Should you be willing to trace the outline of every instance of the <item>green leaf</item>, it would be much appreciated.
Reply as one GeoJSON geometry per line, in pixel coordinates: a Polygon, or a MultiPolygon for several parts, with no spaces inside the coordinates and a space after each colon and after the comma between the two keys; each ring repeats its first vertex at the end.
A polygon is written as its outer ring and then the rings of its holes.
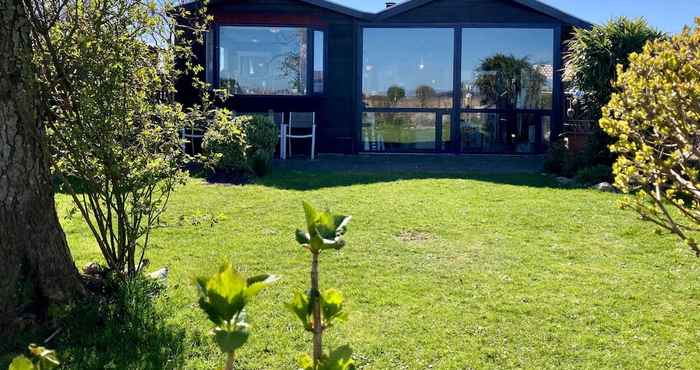
{"type": "Polygon", "coordinates": [[[39,359],[39,366],[38,366],[40,370],[47,370],[52,369],[61,365],[57,358],[55,350],[51,350],[41,346],[37,346],[33,344],[30,344],[29,347],[30,352],[37,358],[39,359]]]}
{"type": "Polygon", "coordinates": [[[321,296],[321,307],[325,327],[331,327],[334,321],[346,321],[348,316],[347,312],[343,310],[343,297],[341,293],[334,289],[327,289],[321,296]]]}
{"type": "Polygon", "coordinates": [[[244,322],[238,322],[233,330],[228,330],[218,327],[214,329],[214,340],[222,352],[227,353],[233,352],[244,345],[248,340],[250,333],[250,326],[244,322]]]}
{"type": "Polygon", "coordinates": [[[309,233],[302,231],[304,230],[297,229],[295,233],[296,241],[300,244],[304,245],[308,245],[310,242],[311,238],[309,234],[309,233]]]}
{"type": "Polygon", "coordinates": [[[315,209],[307,202],[303,201],[302,204],[304,209],[308,232],[313,236],[314,234],[314,228],[316,221],[317,217],[317,213],[315,209]]]}
{"type": "Polygon", "coordinates": [[[24,356],[25,355],[22,355],[15,357],[9,366],[8,370],[33,370],[35,369],[34,365],[31,360],[24,356]]]}
{"type": "Polygon", "coordinates": [[[226,263],[220,268],[218,273],[208,278],[204,277],[198,277],[195,281],[201,296],[199,300],[199,305],[211,321],[218,326],[222,326],[224,322],[228,322],[241,313],[247,302],[263,289],[278,279],[278,277],[273,275],[260,275],[252,277],[246,280],[243,276],[236,271],[230,263],[226,263]]]}
{"type": "Polygon", "coordinates": [[[301,244],[310,246],[312,251],[316,252],[328,249],[341,249],[345,244],[344,240],[340,237],[345,234],[349,222],[351,218],[350,216],[336,215],[327,210],[323,212],[316,211],[312,206],[305,202],[303,202],[307,224],[308,234],[298,229],[296,235],[297,241],[301,244]]]}
{"type": "Polygon", "coordinates": [[[299,362],[300,369],[307,370],[312,370],[314,369],[313,360],[311,356],[307,354],[305,354],[300,357],[299,362]]]}
{"type": "Polygon", "coordinates": [[[300,320],[304,328],[308,331],[312,331],[312,307],[308,295],[302,293],[296,292],[293,297],[292,301],[285,304],[285,307],[295,314],[300,320]]]}
{"type": "Polygon", "coordinates": [[[352,359],[352,349],[348,345],[344,345],[335,349],[325,358],[321,362],[318,367],[318,370],[350,370],[355,369],[354,361],[352,359]]]}
{"type": "Polygon", "coordinates": [[[275,275],[262,274],[247,279],[247,287],[244,293],[246,303],[256,295],[263,289],[269,286],[280,278],[275,275]]]}

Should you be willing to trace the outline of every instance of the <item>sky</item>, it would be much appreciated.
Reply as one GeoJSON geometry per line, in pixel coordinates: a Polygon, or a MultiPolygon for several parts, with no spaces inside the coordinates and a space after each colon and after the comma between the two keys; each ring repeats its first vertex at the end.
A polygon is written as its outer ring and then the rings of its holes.
{"type": "MultiPolygon", "coordinates": [[[[680,32],[685,24],[693,24],[695,16],[700,17],[700,0],[540,0],[563,11],[593,23],[602,23],[611,18],[624,15],[630,17],[643,17],[653,25],[665,32],[672,33],[680,32]]],[[[332,0],[336,2],[360,10],[371,12],[375,12],[384,8],[385,0],[332,0]]]]}

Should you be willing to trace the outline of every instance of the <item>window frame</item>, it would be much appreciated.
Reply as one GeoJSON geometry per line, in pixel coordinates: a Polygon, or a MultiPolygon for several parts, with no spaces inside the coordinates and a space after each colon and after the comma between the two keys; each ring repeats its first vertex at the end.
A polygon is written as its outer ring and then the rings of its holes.
{"type": "Polygon", "coordinates": [[[220,89],[220,50],[221,46],[220,41],[220,33],[222,27],[259,27],[273,28],[277,27],[282,28],[298,28],[306,30],[307,48],[306,75],[306,93],[294,95],[264,94],[230,94],[250,98],[306,98],[316,96],[323,96],[326,92],[326,84],[328,69],[328,46],[327,27],[299,24],[241,23],[214,23],[209,31],[213,33],[214,46],[213,59],[213,78],[212,89],[220,89]],[[313,90],[314,48],[316,41],[314,35],[314,31],[320,31],[324,33],[323,48],[324,55],[323,60],[323,71],[324,87],[322,92],[316,94],[313,90]]]}
{"type": "Polygon", "coordinates": [[[436,148],[435,153],[461,153],[460,142],[461,144],[460,117],[462,113],[531,113],[550,117],[550,140],[558,135],[561,124],[562,113],[560,108],[563,97],[561,74],[562,64],[561,23],[477,23],[469,22],[447,23],[418,23],[408,22],[404,23],[388,22],[373,23],[369,22],[359,22],[358,27],[357,39],[356,74],[357,107],[355,121],[356,138],[358,145],[362,148],[362,113],[367,112],[436,112],[436,148]],[[484,109],[464,108],[461,103],[462,99],[461,83],[462,77],[462,32],[463,28],[504,28],[527,29],[553,29],[553,68],[552,105],[551,109],[484,109]],[[364,31],[368,28],[453,28],[453,38],[453,101],[452,108],[371,108],[365,107],[362,97],[363,81],[363,49],[364,31]],[[442,114],[448,114],[450,118],[451,148],[439,149],[442,144],[442,114]]]}

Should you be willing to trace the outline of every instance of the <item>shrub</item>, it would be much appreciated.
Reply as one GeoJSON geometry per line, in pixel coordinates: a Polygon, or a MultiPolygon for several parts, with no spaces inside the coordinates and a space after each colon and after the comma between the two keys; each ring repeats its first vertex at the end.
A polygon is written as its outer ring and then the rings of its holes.
{"type": "Polygon", "coordinates": [[[598,184],[602,182],[611,182],[613,177],[612,174],[612,170],[609,166],[605,165],[593,165],[595,166],[588,167],[581,169],[576,172],[575,181],[580,184],[587,185],[591,185],[598,184]]]}
{"type": "Polygon", "coordinates": [[[265,175],[269,170],[279,138],[279,129],[275,123],[268,117],[264,115],[249,115],[236,117],[235,121],[238,126],[242,128],[245,134],[246,142],[248,147],[246,153],[248,166],[256,175],[261,176],[265,175]]]}
{"type": "MultiPolygon", "coordinates": [[[[664,34],[653,28],[643,19],[629,19],[621,16],[602,25],[597,25],[589,29],[575,29],[572,38],[567,41],[567,52],[564,58],[565,62],[564,79],[570,81],[571,87],[585,93],[584,97],[577,99],[583,104],[583,108],[594,121],[600,120],[602,107],[607,104],[615,88],[612,83],[616,78],[618,72],[617,65],[622,66],[622,71],[629,63],[628,56],[632,53],[641,51],[645,44],[649,41],[664,38],[664,34]]],[[[576,154],[573,171],[599,164],[611,166],[615,158],[609,151],[610,138],[603,132],[599,126],[595,125],[588,144],[584,152],[576,154]]]]}
{"type": "Polygon", "coordinates": [[[619,155],[614,167],[616,187],[635,196],[626,198],[622,204],[623,208],[631,208],[640,214],[644,220],[651,221],[661,229],[677,235],[700,257],[700,248],[692,236],[700,225],[700,183],[697,162],[700,155],[700,53],[700,17],[694,29],[686,27],[684,31],[670,40],[660,40],[648,44],[641,53],[631,55],[629,68],[625,71],[619,65],[616,86],[619,90],[603,110],[602,128],[616,140],[610,149],[619,155]]]}
{"type": "Polygon", "coordinates": [[[229,111],[224,109],[217,110],[204,135],[202,143],[202,147],[208,154],[216,157],[214,168],[218,171],[229,174],[238,174],[248,171],[247,158],[246,153],[248,149],[246,142],[246,136],[244,131],[237,120],[231,120],[229,111]]]}

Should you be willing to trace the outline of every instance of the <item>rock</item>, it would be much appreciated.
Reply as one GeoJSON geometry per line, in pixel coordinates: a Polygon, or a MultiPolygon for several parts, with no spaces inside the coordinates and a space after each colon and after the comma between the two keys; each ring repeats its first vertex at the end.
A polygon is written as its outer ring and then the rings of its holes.
{"type": "Polygon", "coordinates": [[[610,183],[606,182],[602,182],[598,184],[593,186],[593,188],[599,191],[604,192],[615,192],[617,191],[610,183]]]}
{"type": "Polygon", "coordinates": [[[573,183],[573,179],[568,178],[566,177],[560,176],[555,178],[558,183],[562,185],[569,185],[573,183]]]}
{"type": "Polygon", "coordinates": [[[95,276],[101,274],[103,271],[103,267],[99,265],[99,263],[93,261],[87,264],[83,267],[83,273],[87,275],[95,276]]]}
{"type": "Polygon", "coordinates": [[[168,284],[167,283],[168,274],[168,270],[167,266],[162,268],[148,274],[147,276],[150,278],[157,280],[164,285],[168,284]]]}

